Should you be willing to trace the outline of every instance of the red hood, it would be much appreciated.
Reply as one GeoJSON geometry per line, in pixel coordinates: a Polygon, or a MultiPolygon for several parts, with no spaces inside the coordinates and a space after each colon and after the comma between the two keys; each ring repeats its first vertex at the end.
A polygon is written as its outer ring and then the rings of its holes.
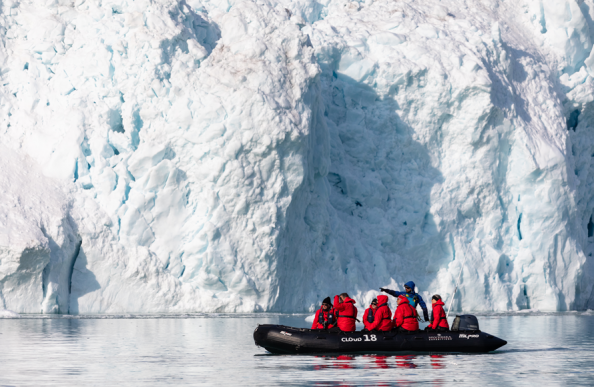
{"type": "Polygon", "coordinates": [[[441,301],[443,300],[436,300],[435,304],[433,305],[438,305],[442,306],[446,305],[441,301]]]}
{"type": "Polygon", "coordinates": [[[398,298],[399,301],[400,299],[400,304],[405,304],[403,303],[409,304],[409,302],[407,298],[405,296],[401,295],[398,298]]]}
{"type": "Polygon", "coordinates": [[[354,304],[356,303],[355,300],[352,299],[348,297],[342,302],[345,303],[351,302],[350,303],[354,304]]]}
{"type": "Polygon", "coordinates": [[[378,297],[377,295],[378,306],[380,305],[388,302],[388,296],[384,295],[379,295],[378,297]]]}

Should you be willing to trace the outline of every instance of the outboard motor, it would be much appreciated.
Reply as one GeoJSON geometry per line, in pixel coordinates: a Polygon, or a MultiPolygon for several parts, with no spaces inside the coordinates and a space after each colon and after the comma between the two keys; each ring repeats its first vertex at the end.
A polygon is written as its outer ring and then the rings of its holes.
{"type": "Polygon", "coordinates": [[[479,331],[479,327],[478,320],[475,315],[457,315],[454,320],[451,331],[479,331]]]}

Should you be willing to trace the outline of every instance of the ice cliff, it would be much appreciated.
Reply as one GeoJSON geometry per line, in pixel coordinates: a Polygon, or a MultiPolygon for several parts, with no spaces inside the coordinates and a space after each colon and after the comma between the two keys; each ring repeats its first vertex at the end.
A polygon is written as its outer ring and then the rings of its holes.
{"type": "Polygon", "coordinates": [[[361,305],[371,300],[380,286],[400,288],[403,281],[414,280],[423,296],[439,293],[447,300],[462,268],[461,288],[455,309],[489,311],[586,309],[594,307],[594,0],[320,0],[121,0],[6,0],[0,4],[0,308],[22,313],[117,313],[219,311],[312,311],[324,297],[347,290],[361,305]]]}

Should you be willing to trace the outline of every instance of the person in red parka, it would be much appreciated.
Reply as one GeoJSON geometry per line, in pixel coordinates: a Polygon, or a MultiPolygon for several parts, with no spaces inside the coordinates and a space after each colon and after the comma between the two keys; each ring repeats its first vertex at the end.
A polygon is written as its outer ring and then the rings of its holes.
{"type": "Polygon", "coordinates": [[[418,320],[417,319],[418,315],[416,311],[409,303],[408,299],[404,296],[400,295],[397,300],[398,305],[396,311],[394,315],[394,327],[401,331],[417,331],[419,328],[418,320]]]}
{"type": "Polygon", "coordinates": [[[311,329],[329,329],[335,326],[336,320],[335,311],[332,307],[330,297],[326,297],[323,301],[320,309],[316,312],[313,323],[311,329]]]}
{"type": "Polygon", "coordinates": [[[366,330],[371,330],[367,327],[372,325],[374,321],[374,313],[377,308],[378,303],[378,299],[373,299],[370,305],[370,307],[365,310],[363,318],[363,322],[366,330]]]}
{"type": "Polygon", "coordinates": [[[432,306],[433,310],[432,312],[433,320],[429,326],[428,325],[428,330],[445,331],[449,331],[449,326],[443,306],[445,305],[442,301],[441,296],[436,294],[432,296],[432,306]]]}
{"type": "Polygon", "coordinates": [[[369,324],[366,323],[366,328],[371,331],[373,330],[384,331],[390,331],[393,326],[391,318],[391,311],[388,305],[388,297],[384,295],[380,295],[377,298],[378,307],[374,310],[373,321],[369,324]]]}
{"type": "Polygon", "coordinates": [[[343,293],[334,297],[334,307],[336,311],[337,320],[337,324],[332,330],[334,331],[339,330],[349,332],[356,331],[356,325],[357,309],[354,305],[355,301],[351,299],[347,293],[343,293]]]}

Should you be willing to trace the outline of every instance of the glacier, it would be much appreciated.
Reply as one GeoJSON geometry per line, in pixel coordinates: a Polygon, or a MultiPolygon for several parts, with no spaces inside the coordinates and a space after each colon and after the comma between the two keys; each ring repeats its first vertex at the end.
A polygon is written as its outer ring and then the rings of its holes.
{"type": "Polygon", "coordinates": [[[594,307],[594,0],[318,0],[8,0],[1,2],[0,91],[0,309],[22,313],[93,314],[219,312],[302,312],[315,310],[324,297],[347,291],[364,307],[382,287],[401,288],[403,283],[413,279],[424,298],[437,293],[450,300],[459,272],[462,278],[453,309],[478,311],[583,310],[594,307]]]}

